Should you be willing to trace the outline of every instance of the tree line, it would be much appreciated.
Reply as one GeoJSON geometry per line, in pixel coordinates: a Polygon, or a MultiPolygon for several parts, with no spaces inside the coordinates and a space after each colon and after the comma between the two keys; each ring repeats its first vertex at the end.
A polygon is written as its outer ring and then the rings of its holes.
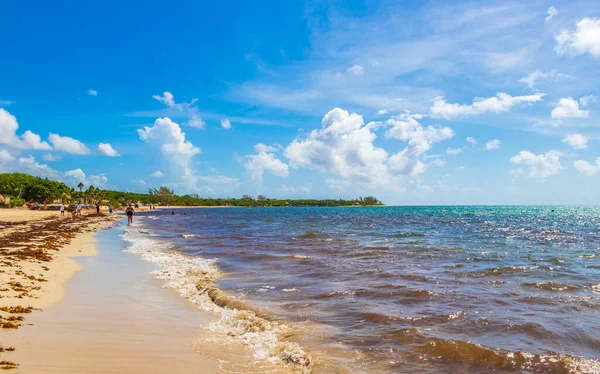
{"type": "Polygon", "coordinates": [[[79,183],[76,188],[71,188],[64,183],[21,173],[0,174],[0,194],[11,199],[10,206],[23,206],[26,202],[35,203],[51,203],[55,200],[59,200],[66,204],[81,202],[91,204],[112,205],[116,207],[139,203],[146,205],[173,206],[229,206],[252,207],[279,206],[324,206],[383,205],[380,201],[372,196],[352,200],[334,199],[269,199],[261,195],[255,199],[247,195],[240,199],[230,198],[223,199],[203,198],[196,194],[177,195],[174,191],[165,186],[158,188],[150,188],[147,193],[140,193],[106,190],[89,186],[85,189],[84,183],[79,183]]]}

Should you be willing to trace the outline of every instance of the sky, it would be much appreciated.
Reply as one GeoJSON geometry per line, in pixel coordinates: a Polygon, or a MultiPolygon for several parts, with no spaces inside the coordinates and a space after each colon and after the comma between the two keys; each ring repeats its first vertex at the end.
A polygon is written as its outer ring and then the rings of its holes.
{"type": "Polygon", "coordinates": [[[388,205],[455,204],[600,204],[600,1],[407,1],[317,1],[161,2],[148,0],[121,2],[8,2],[2,6],[0,57],[0,172],[23,172],[62,181],[74,188],[79,182],[101,188],[141,192],[164,185],[180,194],[195,193],[207,197],[234,197],[262,194],[272,198],[355,198],[372,194],[388,205]]]}

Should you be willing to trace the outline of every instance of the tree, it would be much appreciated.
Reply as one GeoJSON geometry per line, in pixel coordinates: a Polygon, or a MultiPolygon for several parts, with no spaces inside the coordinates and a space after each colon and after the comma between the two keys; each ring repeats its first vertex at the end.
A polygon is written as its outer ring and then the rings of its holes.
{"type": "Polygon", "coordinates": [[[80,183],[76,186],[79,188],[80,192],[82,192],[82,187],[83,189],[84,185],[82,182],[78,182],[80,183]]]}

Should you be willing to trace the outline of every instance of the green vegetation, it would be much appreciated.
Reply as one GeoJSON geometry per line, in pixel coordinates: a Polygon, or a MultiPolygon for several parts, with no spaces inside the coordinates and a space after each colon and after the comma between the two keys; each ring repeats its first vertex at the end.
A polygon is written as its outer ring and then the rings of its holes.
{"type": "Polygon", "coordinates": [[[65,203],[75,203],[80,201],[91,204],[98,202],[103,205],[110,204],[114,206],[121,206],[138,203],[146,205],[181,206],[229,206],[252,207],[277,206],[325,206],[382,205],[382,203],[373,196],[351,200],[340,200],[329,199],[323,200],[309,199],[293,200],[287,199],[281,200],[268,198],[260,194],[256,200],[247,194],[239,199],[225,199],[203,198],[194,193],[182,196],[176,195],[174,191],[164,186],[157,189],[153,188],[149,189],[147,194],[104,190],[89,186],[85,191],[83,182],[77,185],[77,189],[68,187],[66,184],[21,173],[12,173],[10,174],[0,174],[0,194],[11,199],[11,206],[21,206],[26,202],[49,203],[60,200],[65,203]]]}

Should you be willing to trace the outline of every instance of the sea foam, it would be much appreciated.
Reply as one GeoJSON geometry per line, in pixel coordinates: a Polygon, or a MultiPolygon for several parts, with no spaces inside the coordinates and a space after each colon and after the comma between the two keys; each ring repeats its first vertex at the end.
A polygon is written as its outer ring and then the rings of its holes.
{"type": "Polygon", "coordinates": [[[158,240],[149,235],[141,235],[133,229],[126,228],[122,238],[131,244],[125,252],[139,254],[142,259],[155,263],[159,269],[152,272],[155,277],[166,281],[163,287],[174,289],[184,298],[197,305],[200,309],[217,313],[218,320],[208,326],[209,330],[224,339],[243,343],[251,348],[255,359],[274,363],[280,362],[286,365],[292,365],[303,372],[310,372],[312,361],[310,355],[294,342],[285,341],[281,337],[289,334],[291,329],[284,324],[266,319],[240,300],[227,294],[217,287],[216,282],[222,275],[214,259],[187,256],[173,250],[174,245],[168,242],[158,240]]]}

